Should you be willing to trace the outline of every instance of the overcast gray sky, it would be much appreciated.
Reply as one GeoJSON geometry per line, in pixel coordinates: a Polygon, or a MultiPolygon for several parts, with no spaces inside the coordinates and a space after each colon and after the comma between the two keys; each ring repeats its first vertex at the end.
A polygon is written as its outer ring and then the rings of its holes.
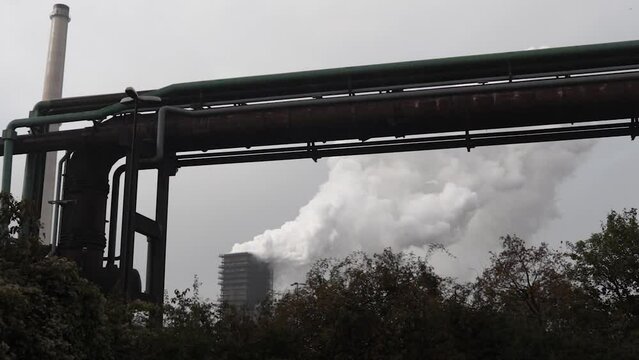
{"type": "MultiPolygon", "coordinates": [[[[551,1],[544,0],[372,1],[237,1],[66,1],[71,9],[64,90],[65,97],[122,91],[128,85],[140,90],[161,87],[172,83],[252,75],[527,49],[533,47],[552,47],[639,39],[639,29],[636,24],[639,1],[623,0],[573,0],[551,1]]],[[[233,243],[246,241],[270,228],[277,228],[297,215],[299,208],[308,202],[328,176],[327,163],[302,161],[181,169],[171,184],[167,288],[186,287],[195,273],[204,281],[203,294],[214,298],[217,294],[218,254],[229,251],[233,243]]],[[[639,195],[635,189],[639,176],[634,156],[636,144],[627,138],[600,140],[585,156],[572,175],[559,184],[556,199],[560,216],[544,223],[530,240],[555,243],[581,238],[598,229],[599,223],[610,209],[639,206],[639,195]]],[[[43,1],[4,0],[0,18],[0,127],[12,119],[25,116],[41,95],[52,2],[43,1]]],[[[152,212],[152,189],[141,189],[140,204],[143,214],[152,212]]],[[[22,157],[15,162],[13,191],[20,194],[22,157]]],[[[143,184],[152,184],[152,176],[143,176],[143,184]]]]}

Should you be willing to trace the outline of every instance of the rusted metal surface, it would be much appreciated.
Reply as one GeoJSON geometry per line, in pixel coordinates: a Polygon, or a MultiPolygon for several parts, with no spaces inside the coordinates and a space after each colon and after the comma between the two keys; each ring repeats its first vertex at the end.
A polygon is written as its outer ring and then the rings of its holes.
{"type": "Polygon", "coordinates": [[[355,139],[367,139],[379,137],[442,133],[458,131],[490,129],[572,123],[586,121],[624,118],[636,115],[636,99],[639,94],[639,81],[597,84],[520,91],[488,92],[474,94],[433,97],[417,97],[412,99],[371,101],[355,104],[322,105],[286,108],[271,111],[221,115],[197,119],[177,116],[168,124],[169,144],[177,151],[253,146],[355,139]]]}
{"type": "MultiPolygon", "coordinates": [[[[551,125],[637,117],[637,99],[639,95],[639,79],[633,78],[624,80],[583,83],[579,84],[518,89],[515,83],[508,89],[494,91],[488,86],[445,95],[432,96],[427,93],[406,94],[396,99],[372,96],[354,101],[345,98],[340,102],[318,101],[280,106],[271,110],[234,109],[221,110],[219,114],[196,118],[172,115],[167,124],[167,145],[173,151],[205,150],[355,139],[369,139],[380,137],[443,133],[468,130],[472,131],[531,126],[541,127],[551,125]]],[[[19,137],[15,144],[16,153],[80,148],[85,146],[124,145],[128,141],[126,128],[130,126],[125,115],[95,127],[52,134],[19,137]]],[[[138,134],[148,146],[155,143],[154,114],[141,116],[138,134]]]]}

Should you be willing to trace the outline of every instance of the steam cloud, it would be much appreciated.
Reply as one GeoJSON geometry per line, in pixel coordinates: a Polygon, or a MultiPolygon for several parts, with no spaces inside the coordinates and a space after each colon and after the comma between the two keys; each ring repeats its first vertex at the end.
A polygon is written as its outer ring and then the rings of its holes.
{"type": "Polygon", "coordinates": [[[267,230],[250,241],[232,246],[232,252],[248,251],[275,263],[276,286],[301,279],[306,268],[316,259],[343,256],[355,250],[377,252],[386,247],[423,253],[429,244],[443,244],[454,257],[441,253],[434,254],[430,261],[440,273],[468,280],[475,276],[485,264],[489,250],[494,250],[499,244],[499,237],[508,233],[515,233],[525,238],[531,235],[549,220],[557,216],[555,195],[558,185],[571,174],[581,159],[595,142],[588,141],[534,144],[475,149],[470,154],[463,150],[454,150],[329,159],[329,177],[309,203],[301,208],[297,217],[277,229],[267,230]]]}

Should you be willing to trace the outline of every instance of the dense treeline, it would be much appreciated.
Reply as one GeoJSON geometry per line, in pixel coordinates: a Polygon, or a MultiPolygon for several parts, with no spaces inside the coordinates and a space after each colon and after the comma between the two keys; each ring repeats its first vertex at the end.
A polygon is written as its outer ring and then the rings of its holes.
{"type": "Polygon", "coordinates": [[[585,240],[567,244],[567,250],[560,252],[545,245],[531,246],[516,236],[504,236],[501,251],[491,254],[489,265],[474,282],[465,284],[437,275],[425,259],[387,249],[374,255],[355,253],[343,259],[321,259],[310,270],[303,286],[266,301],[255,313],[218,304],[199,298],[197,280],[193,289],[177,292],[165,303],[163,328],[150,326],[148,314],[154,311],[149,304],[138,302],[126,303],[115,298],[105,298],[96,288],[81,277],[73,264],[63,259],[45,256],[38,245],[38,239],[25,237],[23,230],[33,226],[23,205],[10,202],[10,207],[0,214],[1,224],[11,219],[15,225],[0,237],[0,359],[414,359],[639,359],[639,227],[636,210],[610,213],[598,233],[585,240]]]}

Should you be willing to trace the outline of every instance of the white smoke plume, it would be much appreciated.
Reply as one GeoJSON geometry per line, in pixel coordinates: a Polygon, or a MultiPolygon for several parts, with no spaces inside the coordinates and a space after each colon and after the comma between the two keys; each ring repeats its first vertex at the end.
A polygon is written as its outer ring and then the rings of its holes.
{"type": "Polygon", "coordinates": [[[464,150],[454,150],[340,158],[328,160],[329,177],[309,203],[301,208],[297,217],[277,229],[267,230],[250,241],[232,246],[232,252],[251,252],[275,263],[276,287],[303,279],[305,269],[314,261],[320,258],[343,256],[356,250],[378,252],[385,247],[422,253],[432,244],[443,244],[454,257],[441,253],[435,254],[430,261],[441,274],[469,280],[481,271],[490,251],[499,246],[499,237],[508,233],[515,233],[525,238],[531,235],[549,220],[557,216],[555,196],[558,185],[571,174],[594,141],[570,142],[519,145],[474,149],[470,154],[464,150]]]}

